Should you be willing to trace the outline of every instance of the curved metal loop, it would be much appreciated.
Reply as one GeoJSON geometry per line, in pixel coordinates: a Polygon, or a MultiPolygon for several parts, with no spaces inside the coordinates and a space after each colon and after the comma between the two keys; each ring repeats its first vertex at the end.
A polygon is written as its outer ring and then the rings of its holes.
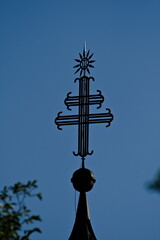
{"type": "Polygon", "coordinates": [[[80,80],[80,78],[76,78],[74,81],[74,83],[78,80],[80,80]]]}
{"type": "Polygon", "coordinates": [[[93,77],[90,77],[88,78],[92,80],[95,81],[95,78],[93,77]]]}
{"type": "Polygon", "coordinates": [[[82,76],[83,77],[77,78],[73,81],[76,82],[77,80],[81,80],[85,78],[85,79],[89,79],[90,81],[90,79],[94,81],[95,81],[94,77],[82,76]]]}
{"type": "Polygon", "coordinates": [[[67,92],[67,97],[69,97],[69,95],[73,92],[69,92],[68,94],[67,92]]]}
{"type": "Polygon", "coordinates": [[[102,94],[101,90],[97,90],[97,91],[99,94],[98,95],[102,98],[101,102],[100,102],[98,107],[97,108],[97,109],[101,108],[102,104],[104,101],[104,96],[102,94]]]}
{"type": "Polygon", "coordinates": [[[58,113],[56,118],[55,119],[55,124],[56,124],[58,129],[61,130],[62,130],[62,129],[59,124],[58,121],[59,116],[60,118],[60,114],[62,114],[62,111],[58,113]]]}
{"type": "Polygon", "coordinates": [[[109,113],[112,111],[108,108],[105,109],[109,112],[107,113],[109,113]]]}
{"type": "Polygon", "coordinates": [[[105,109],[108,111],[108,115],[109,113],[111,118],[109,122],[108,121],[106,127],[109,127],[110,126],[112,121],[113,121],[114,117],[113,114],[112,114],[110,109],[108,108],[105,109]]]}
{"type": "Polygon", "coordinates": [[[102,95],[101,92],[101,90],[97,90],[97,92],[100,94],[98,95],[102,95]]]}
{"type": "Polygon", "coordinates": [[[92,150],[90,153],[89,151],[87,155],[92,155],[94,151],[92,150]]]}
{"type": "Polygon", "coordinates": [[[60,130],[61,130],[63,129],[59,126],[56,127],[60,130]]]}
{"type": "Polygon", "coordinates": [[[73,150],[73,155],[76,156],[82,156],[80,157],[84,158],[88,155],[92,155],[94,151],[92,150],[91,152],[87,152],[83,157],[79,152],[77,153],[76,154],[73,150]]]}
{"type": "Polygon", "coordinates": [[[111,124],[109,121],[105,127],[109,127],[111,124]]]}
{"type": "Polygon", "coordinates": [[[70,93],[67,93],[67,97],[64,101],[65,106],[66,105],[68,110],[71,111],[73,110],[67,105],[67,100],[70,96],[68,95],[72,94],[72,92],[68,92],[70,93]]]}
{"type": "Polygon", "coordinates": [[[75,153],[73,150],[73,155],[76,156],[80,155],[78,154],[80,153],[75,153]]]}

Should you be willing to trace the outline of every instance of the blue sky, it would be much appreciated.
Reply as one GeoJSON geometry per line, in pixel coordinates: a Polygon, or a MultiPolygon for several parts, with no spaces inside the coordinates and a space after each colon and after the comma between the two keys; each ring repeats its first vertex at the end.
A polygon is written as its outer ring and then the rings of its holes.
{"type": "MultiPolygon", "coordinates": [[[[0,5],[0,113],[1,149],[0,147],[1,166],[0,187],[20,181],[38,179],[39,189],[45,198],[39,203],[33,200],[30,204],[33,211],[39,213],[43,219],[41,226],[44,234],[34,236],[34,240],[68,239],[73,226],[75,215],[75,193],[70,181],[73,172],[80,167],[81,163],[80,159],[73,156],[72,151],[77,151],[77,126],[63,127],[63,131],[58,131],[53,121],[59,111],[68,114],[66,107],[63,102],[68,92],[78,93],[78,84],[74,84],[74,60],[82,50],[84,41],[87,40],[87,48],[94,52],[95,68],[90,74],[97,80],[91,84],[91,92],[95,93],[97,89],[102,90],[105,100],[100,111],[104,112],[106,107],[111,108],[115,118],[110,128],[105,128],[104,124],[90,126],[90,150],[94,149],[94,154],[86,159],[86,167],[93,171],[97,180],[93,190],[88,193],[91,221],[97,239],[126,240],[160,240],[160,226],[159,222],[160,210],[159,206],[160,198],[159,194],[152,194],[146,190],[146,183],[153,178],[159,167],[160,151],[160,123],[160,66],[160,2],[155,0],[151,1],[117,1],[70,1],[36,0],[21,1],[1,0],[0,5]]],[[[94,113],[97,108],[91,108],[94,113]]]]}

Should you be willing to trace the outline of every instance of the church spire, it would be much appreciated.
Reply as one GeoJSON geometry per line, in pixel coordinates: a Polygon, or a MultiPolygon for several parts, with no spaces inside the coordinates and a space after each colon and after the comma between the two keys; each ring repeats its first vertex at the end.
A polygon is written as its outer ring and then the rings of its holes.
{"type": "Polygon", "coordinates": [[[79,59],[74,60],[78,63],[73,67],[76,68],[75,74],[79,72],[80,77],[74,80],[79,83],[79,96],[71,96],[71,92],[68,93],[66,98],[64,102],[68,110],[72,110],[71,107],[78,107],[78,114],[70,115],[61,115],[63,112],[59,112],[55,120],[58,129],[62,130],[61,126],[72,125],[78,125],[78,151],[72,153],[76,156],[80,156],[82,161],[82,168],[75,171],[71,180],[75,189],[80,192],[79,201],[74,226],[71,234],[69,240],[96,240],[96,238],[91,225],[89,214],[89,210],[87,201],[86,192],[90,191],[96,181],[93,174],[90,170],[85,168],[85,160],[88,155],[93,155],[93,149],[91,152],[89,149],[89,125],[99,123],[105,123],[108,128],[113,120],[113,116],[110,109],[106,108],[106,113],[90,113],[90,105],[97,105],[97,108],[100,108],[104,100],[104,98],[100,90],[97,90],[97,94],[90,94],[90,82],[95,80],[90,75],[90,69],[94,68],[93,64],[96,60],[92,60],[93,54],[90,53],[90,50],[86,51],[86,43],[82,53],[83,54],[79,53],[79,59]]]}
{"type": "Polygon", "coordinates": [[[69,240],[96,240],[96,238],[92,228],[89,215],[89,211],[87,199],[86,194],[85,192],[81,192],[79,197],[79,201],[77,210],[76,217],[73,229],[71,234],[69,238],[69,240]]]}
{"type": "Polygon", "coordinates": [[[96,240],[96,238],[91,225],[89,211],[88,203],[87,199],[86,192],[91,190],[95,181],[96,181],[92,172],[88,169],[84,168],[81,168],[76,171],[76,173],[75,171],[71,180],[75,189],[76,190],[80,192],[79,200],[78,205],[74,226],[71,234],[69,240],[96,240]]]}

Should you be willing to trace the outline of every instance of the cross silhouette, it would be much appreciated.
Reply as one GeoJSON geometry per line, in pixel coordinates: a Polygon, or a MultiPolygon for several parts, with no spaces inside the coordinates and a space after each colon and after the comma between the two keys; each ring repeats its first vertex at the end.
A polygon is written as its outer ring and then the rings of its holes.
{"type": "Polygon", "coordinates": [[[94,95],[90,95],[90,80],[94,80],[94,78],[86,76],[86,72],[90,74],[89,66],[91,68],[95,67],[91,63],[95,62],[95,60],[89,60],[92,58],[93,54],[90,55],[90,49],[86,54],[86,50],[84,47],[83,54],[79,54],[80,59],[75,59],[79,64],[73,67],[78,68],[75,73],[80,72],[80,78],[76,78],[74,82],[79,81],[79,96],[71,96],[71,92],[68,93],[66,98],[64,102],[68,110],[71,110],[70,106],[78,106],[78,115],[61,115],[62,112],[59,112],[55,120],[56,126],[57,124],[58,129],[62,130],[61,126],[70,125],[78,125],[78,153],[73,152],[75,156],[82,156],[82,164],[84,164],[84,160],[87,155],[92,155],[93,151],[89,152],[89,124],[102,123],[106,123],[106,127],[110,126],[111,121],[113,120],[113,116],[109,108],[106,108],[107,112],[106,113],[102,113],[90,114],[90,105],[98,105],[97,109],[100,108],[104,100],[104,98],[100,90],[97,90],[98,93],[94,95]]]}

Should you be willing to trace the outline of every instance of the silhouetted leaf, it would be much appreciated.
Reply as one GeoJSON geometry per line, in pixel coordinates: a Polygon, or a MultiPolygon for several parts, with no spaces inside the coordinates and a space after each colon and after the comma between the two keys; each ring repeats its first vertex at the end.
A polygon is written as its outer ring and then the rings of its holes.
{"type": "Polygon", "coordinates": [[[159,170],[156,175],[155,179],[149,183],[147,187],[149,188],[147,189],[151,189],[149,190],[160,192],[160,170],[159,170]]]}
{"type": "Polygon", "coordinates": [[[39,193],[35,195],[40,199],[41,201],[42,199],[42,195],[43,194],[39,193]]]}

